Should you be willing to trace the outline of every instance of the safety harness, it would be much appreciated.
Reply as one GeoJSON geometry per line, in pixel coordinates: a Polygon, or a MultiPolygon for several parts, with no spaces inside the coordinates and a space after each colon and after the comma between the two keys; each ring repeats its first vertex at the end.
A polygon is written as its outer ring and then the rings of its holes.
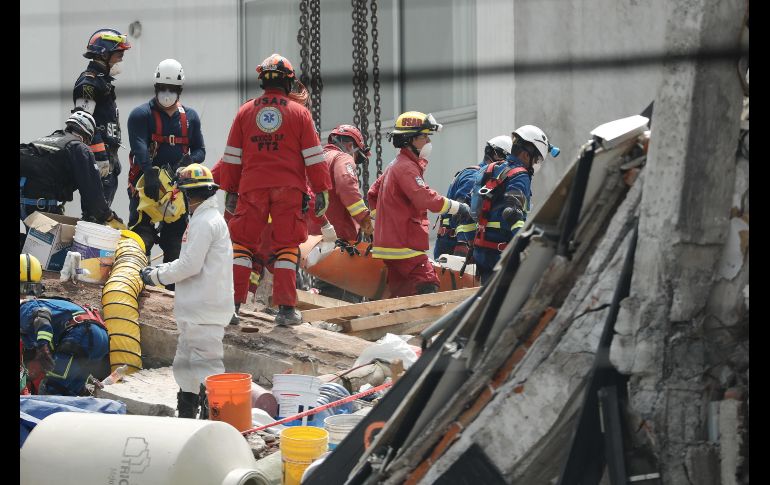
{"type": "MultiPolygon", "coordinates": [[[[181,145],[183,156],[189,154],[188,123],[186,113],[181,103],[178,107],[180,115],[180,120],[181,136],[170,135],[166,136],[163,135],[163,127],[160,110],[153,108],[151,111],[153,115],[155,127],[155,131],[151,136],[151,140],[157,145],[163,143],[172,146],[181,145]]],[[[133,152],[129,153],[130,167],[128,178],[129,188],[135,193],[135,185],[142,171],[140,166],[134,162],[133,152]]],[[[153,159],[157,152],[157,147],[154,151],[148,147],[150,159],[153,159]]]]}
{"type": "Polygon", "coordinates": [[[473,243],[475,247],[479,247],[493,249],[500,251],[505,249],[508,243],[503,241],[499,243],[485,240],[484,236],[488,222],[488,216],[492,206],[492,202],[497,188],[511,178],[522,173],[528,173],[527,168],[520,166],[501,171],[496,178],[493,174],[495,167],[504,162],[497,162],[488,165],[482,178],[483,186],[478,193],[484,198],[478,218],[478,229],[473,243]]]}

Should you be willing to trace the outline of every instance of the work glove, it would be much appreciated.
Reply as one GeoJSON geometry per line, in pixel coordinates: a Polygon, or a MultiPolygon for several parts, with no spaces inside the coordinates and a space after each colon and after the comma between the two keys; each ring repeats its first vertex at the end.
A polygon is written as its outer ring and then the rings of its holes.
{"type": "Polygon", "coordinates": [[[329,204],[329,200],[328,191],[324,191],[315,194],[315,205],[314,209],[316,217],[320,217],[325,214],[329,204]]]}
{"type": "Polygon", "coordinates": [[[460,202],[457,212],[452,216],[451,220],[454,225],[460,225],[467,222],[471,220],[470,207],[465,202],[460,202]]]}
{"type": "Polygon", "coordinates": [[[323,237],[322,242],[329,242],[334,243],[337,239],[337,234],[335,229],[331,223],[327,221],[325,225],[321,227],[321,232],[323,237]]]}
{"type": "Polygon", "coordinates": [[[157,268],[147,266],[140,271],[140,275],[143,282],[147,285],[153,285],[157,286],[160,285],[157,276],[157,268]]]}
{"type": "Polygon", "coordinates": [[[110,164],[109,160],[99,160],[101,161],[96,161],[96,165],[97,169],[99,172],[100,178],[103,178],[109,175],[111,171],[110,168],[110,164]]]}
{"type": "Polygon", "coordinates": [[[149,171],[145,172],[144,177],[144,192],[146,196],[157,202],[159,199],[159,194],[161,183],[159,177],[159,171],[153,167],[149,171]]]}
{"type": "Polygon", "coordinates": [[[257,293],[256,292],[258,288],[261,277],[258,273],[257,273],[253,271],[250,273],[248,293],[253,293],[257,293]]]}
{"type": "Polygon", "coordinates": [[[105,222],[108,226],[118,230],[126,230],[127,228],[122,219],[118,217],[113,210],[111,214],[105,222]]]}
{"type": "Polygon", "coordinates": [[[39,369],[44,373],[45,373],[53,369],[54,365],[53,359],[50,350],[49,346],[47,342],[36,349],[36,353],[34,359],[33,357],[33,362],[37,362],[38,366],[31,366],[37,369],[39,365],[39,369]]]}
{"type": "Polygon", "coordinates": [[[374,220],[368,214],[360,223],[360,229],[364,236],[369,237],[373,236],[374,228],[374,220]]]}
{"type": "Polygon", "coordinates": [[[238,198],[238,193],[225,192],[225,208],[224,217],[226,221],[229,221],[235,214],[238,198]]]}
{"type": "Polygon", "coordinates": [[[523,194],[519,191],[515,191],[504,194],[504,202],[507,206],[502,213],[502,218],[505,223],[511,225],[515,224],[517,222],[524,220],[525,216],[524,214],[522,201],[523,199],[523,194]]]}
{"type": "Polygon", "coordinates": [[[178,164],[179,168],[184,168],[193,163],[194,163],[190,155],[188,154],[184,154],[180,159],[178,164]]]}

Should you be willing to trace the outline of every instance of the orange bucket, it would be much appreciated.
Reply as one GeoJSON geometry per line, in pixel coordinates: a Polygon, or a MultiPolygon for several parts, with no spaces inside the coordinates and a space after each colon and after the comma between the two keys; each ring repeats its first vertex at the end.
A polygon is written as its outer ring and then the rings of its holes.
{"type": "Polygon", "coordinates": [[[226,373],[213,375],[206,377],[206,389],[209,406],[209,420],[228,422],[239,431],[243,431],[252,427],[251,403],[251,393],[252,375],[247,373],[226,373]]]}

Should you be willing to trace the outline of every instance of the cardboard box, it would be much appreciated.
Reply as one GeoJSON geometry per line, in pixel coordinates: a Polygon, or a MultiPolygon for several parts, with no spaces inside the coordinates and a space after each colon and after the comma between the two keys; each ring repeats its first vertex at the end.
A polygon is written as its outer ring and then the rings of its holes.
{"type": "Polygon", "coordinates": [[[31,254],[38,259],[45,270],[54,271],[61,271],[67,252],[72,245],[77,223],[80,219],[61,215],[38,211],[31,214],[24,221],[27,227],[27,235],[22,252],[31,254]]]}

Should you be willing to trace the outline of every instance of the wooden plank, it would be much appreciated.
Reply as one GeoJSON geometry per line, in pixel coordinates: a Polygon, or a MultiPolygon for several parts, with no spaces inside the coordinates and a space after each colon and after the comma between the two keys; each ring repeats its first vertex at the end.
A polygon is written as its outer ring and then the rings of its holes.
{"type": "Polygon", "coordinates": [[[354,317],[401,309],[414,308],[425,305],[433,305],[461,301],[477,293],[480,289],[476,287],[428,294],[389,299],[363,303],[345,305],[333,308],[325,308],[303,311],[302,316],[303,321],[309,322],[313,321],[326,320],[333,318],[354,317]]]}
{"type": "Polygon", "coordinates": [[[301,310],[307,310],[319,308],[333,308],[350,304],[348,302],[332,298],[298,289],[297,292],[298,301],[297,308],[301,310]]]}
{"type": "Polygon", "coordinates": [[[274,316],[261,312],[250,311],[248,310],[242,309],[238,311],[239,315],[248,316],[254,317],[262,320],[270,322],[274,322],[275,318],[274,316]]]}
{"type": "Polygon", "coordinates": [[[351,320],[347,325],[351,332],[360,331],[375,328],[390,326],[397,324],[429,318],[436,319],[458,306],[461,302],[453,302],[442,305],[430,306],[407,310],[395,311],[387,314],[370,316],[351,320]]]}
{"type": "Polygon", "coordinates": [[[356,332],[352,332],[346,335],[354,336],[369,341],[376,341],[388,333],[399,334],[412,334],[421,332],[427,328],[436,321],[436,318],[430,318],[422,320],[414,321],[398,324],[392,326],[375,328],[356,332]]]}

